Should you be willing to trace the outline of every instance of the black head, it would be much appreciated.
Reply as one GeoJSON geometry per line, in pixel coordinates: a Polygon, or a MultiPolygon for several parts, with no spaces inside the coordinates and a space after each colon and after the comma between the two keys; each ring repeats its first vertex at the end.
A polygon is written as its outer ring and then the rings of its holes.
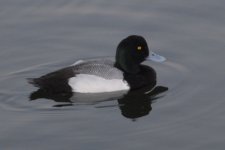
{"type": "Polygon", "coordinates": [[[128,73],[137,73],[140,71],[139,68],[140,63],[141,63],[148,57],[149,53],[149,51],[148,46],[146,41],[143,37],[135,35],[131,35],[133,36],[129,36],[121,41],[118,46],[117,48],[116,55],[116,66],[122,70],[128,73]]]}

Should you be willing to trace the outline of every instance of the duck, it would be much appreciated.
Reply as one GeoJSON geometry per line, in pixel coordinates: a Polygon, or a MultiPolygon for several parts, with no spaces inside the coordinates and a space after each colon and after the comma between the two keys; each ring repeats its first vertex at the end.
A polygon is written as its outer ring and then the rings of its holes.
{"type": "Polygon", "coordinates": [[[164,62],[166,58],[155,53],[149,50],[147,42],[143,36],[137,35],[130,35],[122,40],[118,45],[116,51],[115,60],[105,58],[82,60],[80,60],[69,66],[52,72],[37,78],[29,78],[28,81],[31,84],[45,91],[53,93],[101,93],[108,92],[125,91],[129,91],[142,88],[142,87],[152,85],[156,85],[156,74],[155,70],[151,67],[143,64],[142,63],[149,60],[157,62],[164,62]]]}

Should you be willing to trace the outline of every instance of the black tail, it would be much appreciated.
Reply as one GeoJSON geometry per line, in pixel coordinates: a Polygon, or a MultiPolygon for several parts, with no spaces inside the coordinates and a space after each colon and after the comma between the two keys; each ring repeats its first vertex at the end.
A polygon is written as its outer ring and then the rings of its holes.
{"type": "Polygon", "coordinates": [[[40,85],[38,81],[38,78],[27,78],[28,83],[29,83],[37,87],[40,87],[40,85]]]}

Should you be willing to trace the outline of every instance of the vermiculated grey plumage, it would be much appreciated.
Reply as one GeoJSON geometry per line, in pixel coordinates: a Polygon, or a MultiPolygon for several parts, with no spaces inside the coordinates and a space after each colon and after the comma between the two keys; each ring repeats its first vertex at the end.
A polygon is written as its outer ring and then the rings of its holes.
{"type": "Polygon", "coordinates": [[[114,61],[107,59],[102,59],[100,60],[92,60],[84,62],[79,63],[73,66],[74,73],[77,74],[84,74],[93,75],[101,77],[105,79],[110,79],[108,80],[115,79],[123,79],[123,72],[114,66],[114,61]]]}

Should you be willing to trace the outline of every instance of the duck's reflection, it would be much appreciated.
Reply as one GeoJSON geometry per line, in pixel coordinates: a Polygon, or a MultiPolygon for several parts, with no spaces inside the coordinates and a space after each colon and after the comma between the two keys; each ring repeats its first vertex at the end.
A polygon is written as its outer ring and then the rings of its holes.
{"type": "Polygon", "coordinates": [[[121,113],[124,117],[133,119],[141,117],[149,114],[152,109],[152,105],[151,107],[152,102],[159,98],[161,93],[162,93],[168,90],[168,88],[167,87],[159,86],[154,87],[154,85],[150,85],[140,89],[127,92],[126,91],[107,93],[91,94],[67,93],[63,93],[57,94],[46,91],[44,89],[40,89],[30,94],[30,100],[46,99],[50,99],[61,103],[59,103],[53,106],[56,107],[61,107],[74,105],[78,103],[89,104],[95,104],[100,102],[104,102],[113,100],[117,100],[118,101],[118,105],[121,111],[121,113]]]}
{"type": "Polygon", "coordinates": [[[159,98],[159,94],[164,92],[168,90],[168,87],[158,86],[154,88],[150,86],[137,90],[133,91],[131,91],[128,93],[122,98],[118,99],[118,101],[121,112],[122,115],[127,118],[138,118],[149,114],[152,109],[152,105],[151,107],[152,102],[159,98]]]}

